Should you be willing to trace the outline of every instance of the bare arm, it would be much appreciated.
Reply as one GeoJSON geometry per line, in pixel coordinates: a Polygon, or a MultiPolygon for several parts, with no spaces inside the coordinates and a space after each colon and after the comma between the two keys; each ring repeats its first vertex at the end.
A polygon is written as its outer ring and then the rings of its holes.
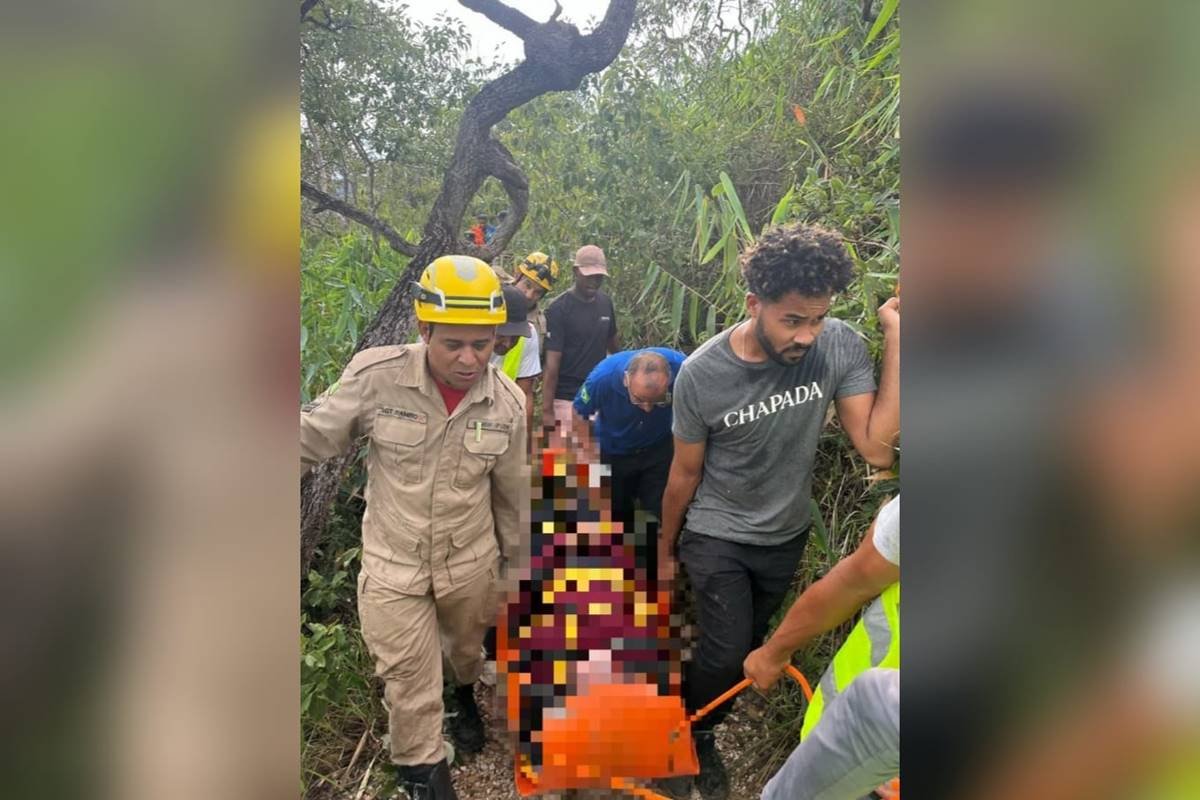
{"type": "Polygon", "coordinates": [[[776,630],[767,642],[748,656],[744,663],[745,672],[761,690],[773,685],[795,652],[815,637],[836,627],[852,617],[857,611],[899,579],[900,569],[882,556],[874,545],[874,522],[866,537],[855,552],[835,565],[824,577],[812,585],[797,598],[776,630]]]}
{"type": "Polygon", "coordinates": [[[674,454],[662,502],[662,515],[659,544],[659,569],[660,579],[673,578],[675,545],[682,527],[685,513],[701,480],[703,469],[706,441],[690,443],[674,437],[674,454]]]}
{"type": "Polygon", "coordinates": [[[886,469],[896,461],[894,447],[900,428],[899,363],[900,356],[899,335],[899,298],[891,298],[878,310],[884,333],[884,347],[879,388],[878,392],[848,396],[835,401],[838,416],[854,447],[868,463],[877,468],[886,469]]]}
{"type": "Polygon", "coordinates": [[[553,427],[553,404],[557,386],[562,357],[561,351],[547,350],[544,368],[543,397],[543,427],[553,427]]]}
{"type": "Polygon", "coordinates": [[[866,393],[836,399],[835,404],[839,420],[854,447],[863,458],[872,466],[879,469],[886,469],[894,464],[895,454],[891,441],[874,438],[871,431],[872,410],[878,405],[878,393],[866,393]]]}

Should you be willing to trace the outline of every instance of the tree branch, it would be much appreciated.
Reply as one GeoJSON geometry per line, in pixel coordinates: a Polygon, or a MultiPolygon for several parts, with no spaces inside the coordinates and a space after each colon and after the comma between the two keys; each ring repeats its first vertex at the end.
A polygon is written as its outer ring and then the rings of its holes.
{"type": "Polygon", "coordinates": [[[418,246],[409,242],[387,223],[356,207],[321,190],[308,182],[301,180],[301,194],[317,203],[314,214],[326,210],[331,210],[352,221],[357,222],[383,237],[394,250],[409,257],[416,256],[418,246]]]}
{"type": "Polygon", "coordinates": [[[486,172],[501,181],[503,187],[510,200],[509,213],[493,235],[492,241],[485,246],[483,258],[490,263],[496,257],[505,250],[518,229],[528,210],[529,186],[527,177],[516,163],[510,151],[500,142],[494,138],[488,140],[488,149],[482,159],[486,172]]]}
{"type": "Polygon", "coordinates": [[[460,4],[466,8],[481,14],[494,23],[516,35],[519,39],[526,40],[534,31],[538,25],[535,21],[520,11],[509,6],[497,0],[460,0],[460,4]]]}
{"type": "Polygon", "coordinates": [[[302,22],[307,15],[321,0],[302,0],[300,7],[300,18],[302,22]]]}
{"type": "MultiPolygon", "coordinates": [[[[491,143],[491,129],[514,109],[545,93],[577,89],[586,75],[602,70],[615,59],[626,39],[633,21],[636,0],[611,0],[603,20],[591,34],[581,35],[575,26],[561,21],[533,24],[525,46],[525,60],[512,69],[485,85],[468,103],[460,122],[455,148],[440,192],[435,201],[422,235],[422,241],[461,241],[461,235],[457,231],[469,203],[488,176],[493,175],[502,181],[513,205],[505,226],[515,232],[523,222],[528,200],[528,182],[507,153],[500,154],[491,143]]],[[[511,238],[510,234],[496,239],[482,250],[494,257],[511,238]]],[[[494,11],[508,7],[493,0],[459,0],[465,5],[486,6],[494,11]]]]}
{"type": "Polygon", "coordinates": [[[583,57],[576,66],[586,69],[588,73],[602,70],[614,60],[624,45],[633,21],[636,4],[635,0],[611,0],[605,15],[600,24],[589,34],[582,37],[583,57]]]}

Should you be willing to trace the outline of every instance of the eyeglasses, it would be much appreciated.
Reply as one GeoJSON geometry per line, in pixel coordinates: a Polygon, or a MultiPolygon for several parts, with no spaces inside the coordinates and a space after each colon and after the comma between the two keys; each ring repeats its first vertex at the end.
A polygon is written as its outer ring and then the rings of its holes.
{"type": "Polygon", "coordinates": [[[635,396],[631,390],[627,389],[627,393],[632,404],[639,407],[648,403],[652,405],[656,408],[663,408],[672,406],[672,394],[668,390],[662,400],[656,401],[643,400],[635,396]]]}

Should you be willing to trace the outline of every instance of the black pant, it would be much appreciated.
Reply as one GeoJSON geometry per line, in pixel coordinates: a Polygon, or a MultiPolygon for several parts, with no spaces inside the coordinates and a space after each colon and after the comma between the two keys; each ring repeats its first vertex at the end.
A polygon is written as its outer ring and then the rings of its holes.
{"type": "Polygon", "coordinates": [[[611,466],[612,508],[615,515],[625,521],[632,521],[636,502],[657,518],[661,518],[662,497],[666,486],[673,454],[673,438],[668,436],[663,442],[625,455],[602,454],[602,460],[611,466]]]}
{"type": "MultiPolygon", "coordinates": [[[[788,593],[808,537],[807,530],[786,543],[770,546],[739,544],[684,530],[679,543],[679,559],[686,571],[693,593],[697,626],[697,638],[685,673],[683,690],[689,713],[698,710],[742,679],[744,658],[762,643],[771,619],[788,593]]],[[[724,703],[698,723],[697,730],[707,730],[722,720],[731,704],[724,703]]]]}

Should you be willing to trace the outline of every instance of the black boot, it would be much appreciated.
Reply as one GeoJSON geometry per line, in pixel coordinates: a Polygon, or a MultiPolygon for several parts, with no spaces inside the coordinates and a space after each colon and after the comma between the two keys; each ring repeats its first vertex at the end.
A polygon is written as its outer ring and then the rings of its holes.
{"type": "Polygon", "coordinates": [[[725,767],[716,746],[714,733],[710,731],[696,732],[695,739],[700,772],[696,779],[696,787],[705,800],[727,800],[730,795],[729,778],[725,767]]]}
{"type": "Polygon", "coordinates": [[[450,730],[454,745],[461,752],[467,754],[477,754],[483,749],[485,741],[485,729],[474,696],[474,686],[458,686],[454,689],[456,712],[449,722],[450,730]]]}
{"type": "Polygon", "coordinates": [[[459,800],[453,787],[447,762],[444,759],[435,764],[397,767],[397,786],[406,791],[411,800],[459,800]]]}

